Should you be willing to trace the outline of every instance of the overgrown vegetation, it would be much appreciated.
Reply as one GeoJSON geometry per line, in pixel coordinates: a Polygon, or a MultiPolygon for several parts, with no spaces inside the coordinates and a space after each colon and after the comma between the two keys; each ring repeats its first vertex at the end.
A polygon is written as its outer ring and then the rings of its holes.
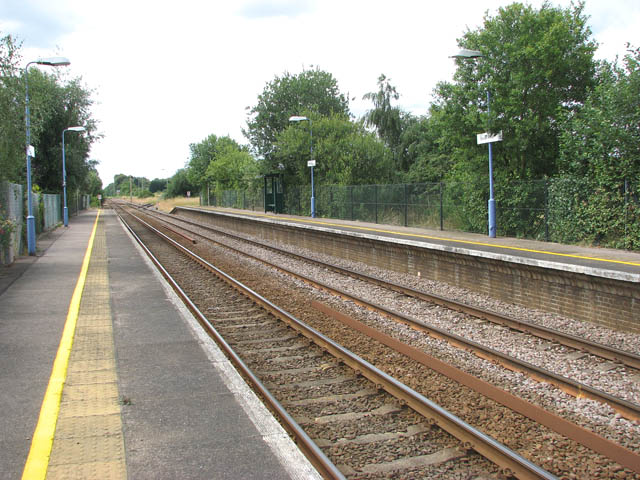
{"type": "Polygon", "coordinates": [[[68,190],[73,191],[79,190],[94,196],[101,192],[102,184],[96,170],[96,162],[87,158],[90,147],[99,137],[95,121],[91,115],[90,109],[93,103],[91,90],[84,86],[80,78],[67,78],[63,69],[40,68],[33,65],[26,71],[20,66],[25,64],[20,52],[22,46],[8,35],[0,38],[0,180],[26,185],[25,150],[25,75],[28,75],[31,128],[31,144],[35,147],[36,155],[32,160],[32,181],[35,189],[45,193],[60,193],[62,186],[62,148],[61,139],[63,130],[72,126],[83,126],[87,131],[83,134],[67,135],[65,139],[66,177],[68,190]]]}
{"type": "MultiPolygon", "coordinates": [[[[319,213],[373,216],[371,205],[376,205],[375,216],[414,218],[427,223],[439,220],[450,228],[486,233],[488,188],[487,147],[476,143],[476,133],[503,131],[503,141],[494,144],[494,174],[499,234],[639,249],[640,245],[640,50],[629,47],[624,59],[612,63],[593,59],[596,48],[581,2],[562,9],[546,2],[539,8],[516,2],[485,17],[481,27],[465,32],[458,41],[460,48],[480,51],[478,59],[455,59],[457,69],[452,82],[440,82],[434,90],[434,101],[425,115],[415,116],[396,106],[401,94],[393,85],[391,78],[383,74],[378,78],[378,90],[364,96],[373,106],[362,118],[354,118],[349,109],[349,100],[330,73],[315,67],[297,74],[283,73],[266,84],[255,105],[247,109],[246,147],[229,138],[212,135],[191,146],[191,159],[164,185],[168,196],[200,191],[223,199],[223,191],[245,191],[254,199],[265,173],[283,174],[289,211],[307,214],[310,177],[306,161],[313,160],[319,213]],[[398,211],[397,198],[410,199],[416,213],[398,211]],[[385,212],[378,211],[379,197],[390,196],[385,212]],[[304,121],[290,122],[292,116],[305,117],[304,121]],[[365,187],[385,183],[386,189],[365,187]]],[[[130,187],[120,181],[118,189],[125,195],[130,187]]]]}

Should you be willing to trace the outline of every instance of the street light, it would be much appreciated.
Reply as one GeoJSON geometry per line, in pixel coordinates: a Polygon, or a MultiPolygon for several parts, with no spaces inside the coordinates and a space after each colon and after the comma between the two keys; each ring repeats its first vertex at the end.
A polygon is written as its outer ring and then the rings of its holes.
{"type": "Polygon", "coordinates": [[[309,121],[310,127],[310,135],[311,139],[310,148],[310,159],[308,165],[311,169],[311,217],[315,218],[316,214],[315,207],[314,184],[314,170],[315,162],[313,159],[313,148],[312,125],[312,121],[310,118],[303,116],[291,116],[289,119],[290,122],[294,122],[309,121]]]}
{"type": "MultiPolygon", "coordinates": [[[[489,163],[489,186],[490,188],[488,204],[488,208],[489,238],[495,238],[497,229],[496,222],[496,212],[494,194],[493,172],[492,157],[492,142],[497,141],[489,139],[488,143],[489,163]]],[[[481,51],[474,50],[462,49],[455,55],[451,56],[451,58],[464,59],[474,59],[484,57],[481,51]]],[[[486,93],[487,97],[487,110],[490,114],[490,91],[487,89],[486,93]]]]}
{"type": "Polygon", "coordinates": [[[62,135],[62,153],[63,185],[63,189],[64,207],[63,212],[64,226],[68,228],[68,219],[69,221],[67,204],[66,181],[66,171],[65,148],[65,132],[68,131],[82,132],[86,131],[86,128],[81,126],[75,126],[63,130],[62,135]]]}
{"type": "Polygon", "coordinates": [[[24,73],[25,79],[25,111],[26,133],[26,153],[28,213],[27,220],[27,242],[29,255],[35,255],[36,251],[35,220],[33,213],[33,207],[31,195],[32,191],[31,176],[31,157],[35,157],[35,152],[30,143],[30,131],[31,127],[30,120],[28,82],[28,69],[31,64],[43,65],[56,67],[69,65],[70,61],[66,58],[62,57],[50,57],[29,62],[26,64],[24,73]]]}

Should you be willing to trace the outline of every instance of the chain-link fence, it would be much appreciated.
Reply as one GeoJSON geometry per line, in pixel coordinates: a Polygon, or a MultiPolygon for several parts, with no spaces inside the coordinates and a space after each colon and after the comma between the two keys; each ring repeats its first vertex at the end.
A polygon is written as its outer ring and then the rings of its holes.
{"type": "MultiPolygon", "coordinates": [[[[588,178],[558,177],[544,180],[498,183],[495,190],[497,225],[497,235],[567,243],[582,243],[629,249],[640,249],[640,181],[623,180],[609,185],[600,185],[588,178]]],[[[440,183],[384,185],[315,186],[316,215],[320,217],[443,230],[456,230],[487,234],[488,187],[483,183],[440,183]]],[[[264,209],[264,191],[260,185],[254,185],[251,189],[226,191],[210,195],[210,205],[259,211],[264,209]]],[[[309,186],[285,186],[285,213],[293,215],[310,215],[311,192],[309,186]]]]}
{"type": "MultiPolygon", "coordinates": [[[[5,232],[10,229],[9,240],[0,242],[0,264],[7,264],[12,263],[15,257],[26,252],[26,230],[27,200],[24,186],[7,182],[0,182],[0,240],[5,238],[5,232]],[[1,223],[7,221],[11,223],[1,223]]],[[[36,234],[52,229],[63,222],[62,199],[62,194],[50,194],[32,193],[33,214],[35,219],[36,234]]],[[[68,195],[68,207],[70,216],[90,207],[91,196],[75,192],[68,195]]]]}
{"type": "Polygon", "coordinates": [[[8,237],[7,241],[0,244],[0,264],[7,264],[12,263],[17,251],[21,252],[23,248],[23,220],[24,216],[23,191],[23,186],[4,181],[0,183],[0,220],[8,221],[10,226],[11,233],[4,233],[8,237]]]}

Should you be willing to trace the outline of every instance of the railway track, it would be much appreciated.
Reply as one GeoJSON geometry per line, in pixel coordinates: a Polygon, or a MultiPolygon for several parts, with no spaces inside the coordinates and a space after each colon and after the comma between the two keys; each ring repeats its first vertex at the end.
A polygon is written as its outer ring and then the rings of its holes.
{"type": "MultiPolygon", "coordinates": [[[[257,370],[261,371],[266,374],[269,382],[275,381],[275,385],[282,383],[275,380],[280,375],[285,375],[288,383],[291,379],[286,375],[290,375],[296,373],[295,370],[299,374],[304,378],[314,370],[305,370],[312,367],[303,366],[302,368],[298,365],[304,360],[304,355],[300,356],[303,358],[297,358],[297,355],[287,355],[283,356],[281,352],[278,353],[274,353],[274,358],[267,361],[264,358],[256,363],[257,367],[258,366],[257,370]],[[287,362],[292,362],[289,366],[287,362]],[[275,363],[271,362],[276,359],[275,363]],[[269,376],[273,374],[273,378],[269,376]],[[288,368],[290,367],[296,367],[294,368],[288,368]]],[[[319,439],[320,444],[332,445],[330,448],[334,450],[337,449],[341,451],[352,448],[354,444],[358,444],[358,442],[367,441],[371,440],[375,438],[385,438],[387,437],[376,437],[375,434],[368,433],[358,434],[355,435],[352,433],[345,437],[341,437],[328,439],[324,441],[319,439]]],[[[240,338],[244,338],[244,340],[239,340],[240,343],[245,342],[250,342],[247,344],[251,345],[253,341],[257,345],[261,345],[265,348],[257,348],[256,350],[263,350],[266,348],[268,350],[273,347],[264,347],[264,331],[259,329],[254,339],[251,335],[247,336],[248,328],[250,327],[240,325],[232,324],[234,325],[222,326],[221,324],[221,329],[225,330],[226,334],[230,339],[237,338],[233,335],[240,335],[239,339],[240,338]]],[[[620,471],[626,471],[623,469],[620,470],[620,467],[611,466],[609,467],[604,467],[604,471],[600,466],[600,470],[596,469],[599,473],[594,475],[594,471],[590,471],[589,476],[596,479],[599,475],[602,478],[608,478],[609,473],[605,473],[611,471],[615,472],[620,471]]],[[[319,404],[323,407],[318,407],[319,409],[317,413],[312,414],[309,418],[314,420],[309,424],[313,427],[317,427],[316,423],[318,423],[317,419],[323,417],[322,415],[318,417],[318,413],[320,413],[328,408],[331,412],[333,406],[329,407],[321,399],[319,404]]],[[[377,470],[373,469],[378,473],[370,473],[374,476],[371,478],[379,478],[374,475],[383,475],[384,468],[391,469],[397,468],[401,468],[402,462],[398,463],[392,463],[396,460],[391,460],[385,463],[389,464],[385,467],[377,470]]],[[[304,409],[308,407],[307,403],[307,399],[303,398],[295,399],[292,402],[302,402],[293,406],[299,409],[304,409]]],[[[330,371],[334,371],[336,367],[330,362],[326,362],[319,360],[321,368],[330,371]]],[[[367,415],[366,411],[367,412],[374,411],[386,412],[386,409],[380,410],[375,410],[378,408],[385,405],[379,405],[374,408],[370,408],[366,409],[361,413],[367,415]]],[[[408,436],[413,440],[408,442],[412,445],[415,441],[417,435],[419,436],[425,434],[421,430],[419,433],[415,433],[408,436]]],[[[376,400],[371,400],[377,398],[376,395],[364,395],[368,402],[372,401],[375,402],[369,406],[377,405],[376,400]]],[[[384,435],[390,435],[392,436],[387,438],[392,438],[398,439],[398,430],[395,434],[391,431],[384,433],[384,435]]],[[[335,404],[335,400],[336,402],[335,394],[331,393],[323,396],[327,399],[332,399],[335,404]]],[[[373,382],[376,386],[371,391],[378,389],[381,384],[374,377],[373,382]]],[[[406,437],[411,430],[407,430],[407,428],[400,430],[405,433],[399,435],[406,437]]],[[[400,449],[406,452],[414,451],[405,445],[400,449]]],[[[596,461],[596,463],[600,463],[600,465],[606,465],[607,461],[601,459],[596,461]]],[[[403,399],[405,400],[400,401],[400,404],[405,403],[411,405],[413,409],[413,406],[408,399],[403,399]]],[[[350,391],[344,395],[354,395],[358,396],[358,391],[354,392],[350,391]]],[[[469,442],[466,447],[467,449],[471,444],[477,451],[478,447],[473,443],[469,442]]],[[[361,467],[362,466],[358,466],[356,471],[361,475],[363,471],[361,467]]],[[[330,413],[327,418],[339,418],[331,416],[335,413],[330,413]]],[[[274,333],[273,341],[280,337],[274,333]]],[[[503,468],[507,468],[512,472],[511,467],[502,465],[503,468]]],[[[508,417],[509,415],[502,414],[498,414],[497,417],[503,416],[508,417]]],[[[401,458],[406,458],[406,454],[401,456],[396,459],[398,460],[401,458]]],[[[323,438],[322,435],[318,435],[317,433],[313,433],[319,438],[323,438]]],[[[259,324],[259,327],[266,328],[266,325],[259,324]]],[[[251,358],[252,353],[247,354],[247,358],[251,358]]],[[[349,469],[344,467],[345,466],[341,464],[345,470],[345,471],[349,471],[349,469]]],[[[385,407],[391,409],[390,412],[396,412],[390,407],[385,407]]],[[[194,240],[189,238],[186,243],[192,243],[188,240],[194,240]]],[[[355,341],[361,343],[362,343],[362,339],[355,341]]],[[[338,400],[341,401],[343,397],[338,397],[338,400]]],[[[547,439],[551,439],[553,436],[549,437],[547,434],[547,439]]],[[[558,462],[548,462],[549,464],[553,464],[558,462]]],[[[562,473],[562,467],[558,467],[562,473]]],[[[392,413],[392,416],[398,414],[396,413],[392,413]]],[[[387,457],[392,458],[393,454],[387,457]]],[[[303,420],[302,422],[303,424],[307,421],[303,420]]],[[[632,473],[632,476],[628,478],[634,478],[632,473]]],[[[368,417],[371,418],[370,412],[368,417]]],[[[305,351],[304,347],[301,351],[305,351]]],[[[302,415],[303,419],[306,415],[302,415]]],[[[235,340],[230,340],[231,343],[235,340]]],[[[306,360],[303,364],[306,365],[306,360]]],[[[450,466],[453,463],[449,462],[450,466]]],[[[289,341],[293,341],[290,338],[289,341]]],[[[386,353],[385,356],[389,356],[386,353]]],[[[427,418],[433,418],[432,416],[427,418]]],[[[331,423],[330,419],[328,423],[331,423]]],[[[370,421],[366,422],[370,424],[370,421]]],[[[418,426],[413,428],[419,428],[418,426]]],[[[462,457],[463,459],[468,457],[462,457]]],[[[367,391],[366,387],[364,390],[367,391]]],[[[545,451],[544,447],[542,450],[545,451]]],[[[287,389],[285,387],[285,392],[287,389]]],[[[390,403],[391,406],[393,403],[390,403]]],[[[359,450],[361,447],[358,447],[359,450]]],[[[376,418],[375,416],[372,418],[376,418]]],[[[541,454],[544,452],[540,452],[541,454]]]]}
{"type": "MultiPolygon", "coordinates": [[[[385,478],[388,474],[398,478],[425,478],[445,474],[485,477],[498,471],[507,476],[515,475],[519,478],[551,478],[555,477],[452,415],[440,407],[288,314],[193,254],[190,259],[219,275],[215,280],[208,278],[206,305],[197,306],[189,299],[188,304],[235,362],[276,412],[322,474],[328,478],[385,478]],[[483,457],[488,457],[500,467],[493,466],[483,457]],[[327,449],[326,456],[319,448],[327,449]]],[[[167,259],[166,247],[148,233],[127,225],[158,265],[167,259]]],[[[175,283],[184,300],[189,296],[175,283]]],[[[163,266],[164,276],[173,277],[163,266]]],[[[204,288],[198,279],[195,289],[204,288]]],[[[182,254],[189,255],[185,248],[181,248],[182,254]]]]}
{"type": "MultiPolygon", "coordinates": [[[[495,362],[511,370],[519,371],[538,381],[546,382],[575,397],[591,399],[611,406],[616,412],[633,421],[640,421],[640,405],[523,360],[444,329],[436,327],[400,311],[370,301],[327,283],[323,283],[313,278],[282,267],[263,256],[256,256],[224,243],[216,242],[227,248],[278,269],[307,283],[410,326],[435,338],[441,339],[458,348],[473,352],[478,356],[495,362]]],[[[248,239],[182,218],[177,219],[170,215],[154,212],[146,212],[157,216],[161,215],[164,222],[169,222],[178,228],[185,230],[184,223],[223,236],[305,262],[314,264],[322,268],[413,298],[429,302],[483,320],[544,339],[556,342],[581,352],[588,352],[599,357],[620,362],[634,369],[640,367],[640,356],[558,331],[546,328],[438,296],[427,293],[395,283],[391,283],[382,279],[306,257],[253,240],[248,239]]],[[[202,233],[195,230],[186,230],[193,236],[202,237],[202,233]]],[[[208,237],[207,241],[217,241],[208,237]]]]}

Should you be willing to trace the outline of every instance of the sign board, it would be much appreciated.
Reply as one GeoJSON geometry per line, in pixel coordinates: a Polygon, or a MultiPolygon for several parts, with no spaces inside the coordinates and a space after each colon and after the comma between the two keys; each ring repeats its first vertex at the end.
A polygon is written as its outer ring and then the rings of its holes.
{"type": "Polygon", "coordinates": [[[500,132],[496,134],[492,134],[488,132],[477,134],[477,143],[478,145],[488,143],[496,142],[501,141],[503,140],[502,131],[500,131],[500,132]]]}
{"type": "Polygon", "coordinates": [[[29,157],[34,158],[35,158],[35,150],[34,146],[30,145],[27,148],[27,153],[29,157]]]}
{"type": "Polygon", "coordinates": [[[310,167],[315,167],[316,165],[316,160],[310,160],[307,162],[307,166],[310,167]]]}

